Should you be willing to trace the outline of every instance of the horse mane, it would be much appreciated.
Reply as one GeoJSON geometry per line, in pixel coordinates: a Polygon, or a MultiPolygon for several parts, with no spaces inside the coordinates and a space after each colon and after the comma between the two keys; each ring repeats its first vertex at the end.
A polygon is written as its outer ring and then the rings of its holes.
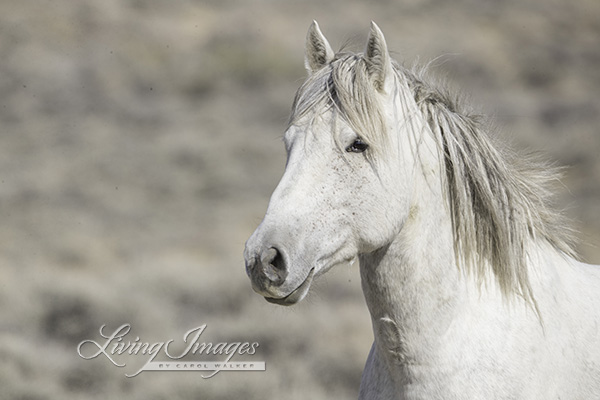
{"type": "Polygon", "coordinates": [[[382,151],[385,147],[386,129],[381,108],[375,98],[372,84],[368,77],[368,73],[361,56],[357,54],[341,52],[336,54],[334,59],[328,66],[317,71],[309,77],[298,90],[294,99],[289,125],[296,124],[304,117],[311,113],[316,118],[319,114],[310,111],[331,109],[347,121],[356,132],[360,132],[361,136],[373,144],[372,149],[382,151]]]}
{"type": "MultiPolygon", "coordinates": [[[[492,142],[487,127],[478,116],[468,113],[461,101],[446,88],[427,80],[426,69],[407,69],[393,62],[397,88],[403,99],[412,98],[434,136],[439,149],[445,173],[445,188],[448,199],[454,234],[454,246],[458,266],[474,273],[482,283],[491,272],[495,276],[501,290],[505,295],[516,294],[535,304],[529,280],[527,264],[527,243],[544,239],[558,251],[573,256],[572,231],[562,214],[553,207],[550,184],[559,179],[559,170],[530,156],[522,157],[507,147],[492,142]]],[[[290,123],[296,123],[318,105],[328,107],[339,113],[361,137],[367,141],[374,150],[383,151],[387,132],[381,107],[362,55],[350,53],[338,53],[330,64],[310,76],[298,91],[295,98],[290,123]]]]}

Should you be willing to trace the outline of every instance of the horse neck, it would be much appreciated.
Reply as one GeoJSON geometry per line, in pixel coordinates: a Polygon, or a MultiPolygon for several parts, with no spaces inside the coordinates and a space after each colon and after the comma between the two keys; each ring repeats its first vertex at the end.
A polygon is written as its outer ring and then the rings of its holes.
{"type": "Polygon", "coordinates": [[[388,245],[372,253],[360,256],[360,265],[363,290],[372,318],[376,341],[399,341],[404,343],[383,343],[388,347],[405,347],[413,344],[415,348],[432,348],[432,343],[423,343],[434,341],[447,330],[459,305],[465,298],[461,288],[460,272],[456,266],[453,239],[452,223],[447,202],[443,195],[441,169],[438,161],[433,158],[434,152],[429,152],[430,157],[425,156],[419,159],[421,167],[416,181],[409,215],[400,232],[388,245]],[[397,337],[390,339],[389,331],[390,323],[397,337]]]}

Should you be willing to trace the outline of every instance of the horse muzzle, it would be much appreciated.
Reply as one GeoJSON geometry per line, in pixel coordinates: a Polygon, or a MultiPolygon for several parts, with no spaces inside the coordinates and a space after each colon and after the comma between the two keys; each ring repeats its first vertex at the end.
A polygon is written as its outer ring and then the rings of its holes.
{"type": "Polygon", "coordinates": [[[284,253],[276,247],[270,247],[246,257],[246,271],[251,280],[252,286],[255,291],[263,296],[269,302],[281,305],[291,305],[296,303],[303,299],[307,293],[312,282],[314,274],[314,268],[310,270],[308,275],[300,284],[295,284],[293,279],[289,279],[289,272],[288,263],[284,253]]]}

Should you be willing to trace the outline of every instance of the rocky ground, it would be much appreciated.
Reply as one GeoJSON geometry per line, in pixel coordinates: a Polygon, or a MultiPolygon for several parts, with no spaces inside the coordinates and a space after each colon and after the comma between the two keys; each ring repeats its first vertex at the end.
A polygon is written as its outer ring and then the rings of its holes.
{"type": "Polygon", "coordinates": [[[526,0],[381,1],[159,0],[3,0],[0,9],[0,398],[28,400],[63,399],[316,399],[355,398],[372,337],[368,314],[361,294],[357,266],[340,268],[318,281],[307,300],[292,309],[270,305],[252,292],[244,270],[242,254],[245,241],[260,221],[285,164],[281,139],[294,92],[304,77],[303,60],[304,36],[311,21],[316,18],[336,49],[348,42],[361,51],[371,19],[379,23],[396,58],[408,64],[434,59],[433,70],[467,92],[478,109],[493,114],[502,136],[518,145],[532,147],[568,169],[558,199],[580,232],[579,250],[586,261],[600,264],[600,37],[600,4],[597,0],[555,1],[526,0]],[[105,323],[109,331],[123,324],[131,324],[130,341],[181,341],[185,332],[206,323],[205,342],[259,342],[256,354],[246,359],[267,361],[266,372],[224,372],[203,380],[198,372],[145,372],[134,378],[125,378],[135,360],[118,369],[104,356],[85,361],[77,353],[77,344],[86,339],[100,340],[99,327],[105,323]]]}

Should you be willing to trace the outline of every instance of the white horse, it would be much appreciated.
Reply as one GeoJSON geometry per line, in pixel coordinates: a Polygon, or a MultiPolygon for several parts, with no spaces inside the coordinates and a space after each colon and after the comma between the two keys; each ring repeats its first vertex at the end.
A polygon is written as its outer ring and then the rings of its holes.
{"type": "Polygon", "coordinates": [[[568,231],[558,213],[549,206],[547,183],[556,177],[544,166],[493,145],[478,119],[466,113],[445,91],[425,81],[421,74],[401,67],[390,58],[383,34],[373,23],[364,54],[334,53],[315,21],[308,32],[306,54],[308,78],[296,94],[291,121],[284,138],[288,157],[285,172],[271,199],[264,219],[245,245],[246,268],[255,291],[273,303],[291,305],[303,299],[314,279],[336,265],[359,258],[362,287],[371,316],[375,339],[364,370],[360,390],[360,399],[600,399],[600,268],[581,263],[573,259],[568,231]]]}

